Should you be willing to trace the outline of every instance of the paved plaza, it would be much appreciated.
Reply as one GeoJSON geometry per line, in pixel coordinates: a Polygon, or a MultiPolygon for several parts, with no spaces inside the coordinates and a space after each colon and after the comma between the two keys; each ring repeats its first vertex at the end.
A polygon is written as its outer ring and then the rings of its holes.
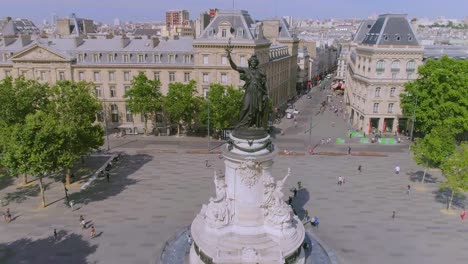
{"type": "MultiPolygon", "coordinates": [[[[31,263],[38,264],[47,263],[152,264],[157,263],[165,243],[181,230],[189,225],[204,203],[214,194],[213,171],[223,169],[223,161],[215,154],[189,154],[191,150],[204,149],[207,139],[184,139],[149,137],[128,137],[111,141],[113,149],[127,153],[112,171],[109,184],[105,179],[99,179],[87,190],[79,192],[80,184],[70,186],[70,198],[77,202],[74,212],[63,202],[63,187],[60,182],[49,181],[46,196],[49,207],[40,210],[37,186],[33,181],[27,188],[16,189],[12,180],[0,178],[0,197],[11,197],[9,206],[14,219],[10,224],[0,222],[0,263],[12,264],[31,263]],[[96,228],[97,237],[90,240],[89,229],[82,231],[79,222],[80,215],[96,228]],[[54,227],[59,234],[56,240],[53,235],[54,227]],[[205,167],[205,160],[209,160],[209,167],[205,167]]],[[[439,171],[429,171],[428,182],[423,186],[418,182],[423,170],[414,163],[406,145],[388,146],[351,144],[354,153],[363,151],[377,152],[387,157],[369,157],[354,155],[331,156],[313,155],[290,156],[278,154],[273,171],[275,178],[282,178],[290,166],[292,174],[287,183],[286,192],[300,180],[303,185],[294,203],[300,216],[307,209],[310,216],[319,216],[321,226],[313,231],[326,247],[332,249],[342,263],[360,264],[365,263],[465,263],[468,258],[468,222],[461,223],[459,207],[467,204],[463,195],[456,200],[456,212],[448,215],[445,211],[446,194],[438,191],[438,181],[443,180],[439,171]],[[338,176],[345,176],[345,185],[337,186],[338,176]],[[392,171],[397,164],[402,168],[398,176],[392,171]],[[412,186],[410,195],[406,194],[407,184],[412,186]],[[360,174],[357,169],[360,164],[363,169],[360,174]],[[393,210],[396,217],[392,219],[393,210]]],[[[292,120],[284,120],[278,127],[285,131],[285,136],[277,135],[275,142],[278,148],[305,152],[308,144],[308,135],[303,132],[309,127],[310,116],[320,124],[313,128],[312,144],[316,144],[324,137],[343,137],[347,128],[342,117],[328,112],[315,116],[316,106],[324,96],[317,91],[312,99],[302,99],[295,104],[302,111],[298,118],[298,127],[294,127],[292,120]]],[[[339,146],[332,145],[318,146],[317,150],[345,154],[349,144],[339,146]]]]}

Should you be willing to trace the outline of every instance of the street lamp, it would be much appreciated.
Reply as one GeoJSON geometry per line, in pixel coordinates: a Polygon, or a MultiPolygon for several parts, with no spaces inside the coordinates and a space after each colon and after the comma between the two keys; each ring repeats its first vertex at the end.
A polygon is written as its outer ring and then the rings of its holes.
{"type": "Polygon", "coordinates": [[[208,150],[209,152],[211,148],[210,144],[211,146],[210,133],[210,101],[207,97],[208,107],[208,118],[207,122],[208,130],[208,150]]]}
{"type": "Polygon", "coordinates": [[[104,103],[104,115],[105,129],[107,145],[107,151],[110,151],[109,132],[108,134],[107,114],[106,107],[104,103]]]}
{"type": "Polygon", "coordinates": [[[413,139],[413,135],[415,122],[415,112],[417,105],[418,98],[416,95],[416,99],[414,105],[413,112],[412,121],[412,125],[410,135],[410,140],[412,143],[413,139]]]}

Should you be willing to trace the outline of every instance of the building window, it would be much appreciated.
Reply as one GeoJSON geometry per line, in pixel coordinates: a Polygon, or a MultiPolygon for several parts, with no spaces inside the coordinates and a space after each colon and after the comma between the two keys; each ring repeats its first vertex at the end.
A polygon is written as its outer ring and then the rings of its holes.
{"type": "Polygon", "coordinates": [[[116,97],[117,93],[116,95],[116,87],[114,86],[110,86],[110,97],[116,97]]]}
{"type": "Polygon", "coordinates": [[[130,72],[124,72],[124,81],[128,81],[126,82],[130,81],[130,72]]]}
{"type": "Polygon", "coordinates": [[[385,69],[385,62],[383,60],[379,60],[378,62],[377,60],[376,67],[376,71],[378,75],[380,75],[384,73],[385,69]]]}
{"type": "Polygon", "coordinates": [[[59,80],[61,81],[65,80],[65,73],[63,72],[59,72],[59,80]]]}
{"type": "Polygon", "coordinates": [[[97,122],[104,122],[104,110],[101,109],[101,111],[97,113],[97,122]]]}
{"type": "Polygon", "coordinates": [[[416,62],[413,60],[409,60],[411,61],[408,61],[406,66],[406,70],[408,73],[412,73],[415,72],[416,68],[416,62]]]}
{"type": "Polygon", "coordinates": [[[79,71],[78,76],[79,81],[84,81],[85,80],[84,76],[84,72],[80,72],[79,71]]]}
{"type": "Polygon", "coordinates": [[[127,85],[125,86],[124,87],[124,93],[126,94],[131,88],[131,87],[127,85]]]}
{"type": "Polygon", "coordinates": [[[124,54],[123,58],[124,62],[125,63],[129,62],[129,55],[128,54],[124,54]]]}
{"type": "Polygon", "coordinates": [[[237,28],[236,36],[239,37],[243,37],[244,36],[244,32],[243,28],[239,28],[238,30],[237,28]]]}
{"type": "Polygon", "coordinates": [[[378,87],[375,89],[375,95],[373,96],[377,97],[380,97],[380,93],[381,89],[382,88],[378,87]]]}
{"type": "Polygon", "coordinates": [[[111,107],[111,121],[114,122],[119,122],[119,115],[118,108],[116,104],[112,104],[111,107]]]}
{"type": "Polygon", "coordinates": [[[95,93],[96,97],[100,98],[102,95],[101,89],[100,86],[96,86],[95,89],[95,93]]]}
{"type": "Polygon", "coordinates": [[[226,84],[227,84],[227,74],[226,73],[222,73],[221,76],[221,83],[226,84]]]}
{"type": "Polygon", "coordinates": [[[394,72],[399,72],[400,70],[400,62],[397,60],[396,60],[392,62],[391,67],[391,71],[394,72]]]}
{"type": "Polygon", "coordinates": [[[78,62],[83,62],[84,60],[84,54],[78,54],[78,62]]]}
{"type": "Polygon", "coordinates": [[[184,63],[187,64],[191,63],[191,56],[189,55],[185,55],[184,58],[184,63]]]}
{"type": "Polygon", "coordinates": [[[240,58],[240,65],[243,66],[247,66],[247,60],[245,55],[241,55],[240,58]]]}
{"type": "Polygon", "coordinates": [[[141,54],[139,54],[138,57],[138,62],[141,63],[145,62],[145,55],[141,54]]]}
{"type": "Polygon", "coordinates": [[[170,56],[169,54],[169,63],[174,63],[175,55],[171,54],[170,56]]]}
{"type": "Polygon", "coordinates": [[[169,72],[169,82],[175,82],[175,72],[169,72]]]}
{"type": "Polygon", "coordinates": [[[154,80],[160,80],[160,72],[154,72],[154,80]]]}
{"type": "Polygon", "coordinates": [[[126,122],[133,122],[133,116],[132,112],[127,108],[129,107],[126,107],[126,122]]]}
{"type": "Polygon", "coordinates": [[[388,106],[388,113],[393,113],[393,108],[394,104],[393,103],[389,103],[388,106]]]}
{"type": "Polygon", "coordinates": [[[227,29],[222,29],[222,37],[227,37],[227,29]]]}
{"type": "MultiPolygon", "coordinates": [[[[45,81],[47,79],[46,74],[46,72],[44,71],[40,71],[40,75],[39,79],[42,81],[45,81]]],[[[8,77],[9,76],[11,76],[9,71],[5,71],[5,75],[8,77]]]]}
{"type": "Polygon", "coordinates": [[[111,64],[112,63],[115,61],[115,57],[114,54],[109,54],[108,56],[108,60],[111,64]]]}
{"type": "Polygon", "coordinates": [[[397,79],[398,73],[399,72],[392,72],[392,79],[397,79]]]}
{"type": "Polygon", "coordinates": [[[191,80],[190,75],[190,73],[189,72],[185,72],[184,75],[184,82],[189,82],[191,80]]]}
{"type": "Polygon", "coordinates": [[[396,88],[394,87],[393,86],[390,90],[390,97],[394,97],[395,96],[396,88]]]}
{"type": "Polygon", "coordinates": [[[209,55],[203,55],[203,64],[207,65],[208,63],[209,65],[209,55]]]}
{"type": "Polygon", "coordinates": [[[99,62],[100,62],[100,54],[93,54],[93,62],[96,62],[94,63],[99,62]]]}
{"type": "Polygon", "coordinates": [[[101,78],[100,77],[100,72],[94,72],[93,75],[95,83],[96,82],[100,82],[101,78]]]}
{"type": "Polygon", "coordinates": [[[161,58],[159,54],[155,54],[154,57],[154,62],[156,63],[160,63],[161,61],[160,60],[161,58]]]}
{"type": "Polygon", "coordinates": [[[207,98],[209,89],[207,88],[203,88],[203,97],[206,98],[207,98]]]}
{"type": "Polygon", "coordinates": [[[227,61],[227,57],[223,55],[221,58],[221,61],[222,65],[227,65],[228,59],[227,61]]]}
{"type": "Polygon", "coordinates": [[[379,103],[374,103],[373,108],[373,113],[378,113],[379,103]]]}
{"type": "Polygon", "coordinates": [[[207,73],[203,73],[203,82],[205,83],[209,83],[210,79],[209,81],[209,74],[207,73]]]}
{"type": "Polygon", "coordinates": [[[108,74],[109,80],[111,82],[115,82],[115,72],[109,72],[109,76],[108,74]]]}

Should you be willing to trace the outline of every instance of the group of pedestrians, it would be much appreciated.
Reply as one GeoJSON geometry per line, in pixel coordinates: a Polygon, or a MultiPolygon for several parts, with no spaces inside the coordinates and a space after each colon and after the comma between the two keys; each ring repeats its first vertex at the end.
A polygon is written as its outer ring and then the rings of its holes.
{"type": "MultiPolygon", "coordinates": [[[[87,223],[86,222],[82,214],[81,216],[80,214],[79,221],[83,232],[85,232],[86,229],[88,229],[87,223]]],[[[95,238],[96,234],[96,231],[94,226],[93,224],[89,227],[90,231],[90,239],[95,238]]]]}
{"type": "Polygon", "coordinates": [[[7,208],[3,214],[3,216],[5,223],[7,223],[11,222],[12,218],[11,211],[10,213],[10,208],[7,208]]]}

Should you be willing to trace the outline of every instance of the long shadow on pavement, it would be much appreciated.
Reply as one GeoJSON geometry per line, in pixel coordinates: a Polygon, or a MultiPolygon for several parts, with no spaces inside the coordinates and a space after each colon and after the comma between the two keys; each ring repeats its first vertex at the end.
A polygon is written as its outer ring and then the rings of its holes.
{"type": "MultiPolygon", "coordinates": [[[[29,185],[18,187],[17,187],[15,191],[7,193],[3,198],[4,200],[8,202],[12,202],[21,203],[29,198],[38,196],[40,193],[40,188],[38,184],[32,184],[30,181],[29,185]]],[[[47,190],[51,183],[44,183],[43,185],[45,190],[47,190]]]]}
{"type": "Polygon", "coordinates": [[[69,200],[74,202],[75,205],[80,204],[87,204],[93,202],[104,200],[110,197],[115,196],[122,192],[129,186],[137,183],[138,181],[133,179],[129,179],[129,176],[140,169],[145,164],[149,162],[153,159],[151,156],[144,154],[138,154],[134,155],[128,155],[122,156],[121,160],[116,164],[113,167],[110,172],[111,175],[109,184],[105,177],[96,179],[87,189],[69,195],[69,200]]]}
{"type": "MultiPolygon", "coordinates": [[[[424,171],[418,171],[409,173],[408,172],[409,178],[412,182],[421,182],[424,174],[424,171]]],[[[438,182],[438,178],[429,173],[426,173],[425,179],[425,183],[436,183],[438,182]]]]}
{"type": "Polygon", "coordinates": [[[5,264],[29,263],[40,264],[64,263],[71,264],[79,264],[88,263],[87,258],[88,256],[96,251],[97,247],[96,245],[92,245],[80,235],[74,234],[68,234],[63,230],[57,231],[57,239],[55,239],[53,235],[46,238],[35,240],[28,238],[20,239],[10,243],[0,244],[0,263],[5,264]]]}
{"type": "MultiPolygon", "coordinates": [[[[435,194],[435,200],[440,203],[447,205],[449,200],[451,196],[451,192],[450,189],[446,188],[441,188],[436,191],[432,192],[435,194]]],[[[456,193],[453,198],[452,205],[454,207],[462,208],[466,206],[466,197],[464,194],[460,193],[456,193]]]]}
{"type": "Polygon", "coordinates": [[[10,185],[14,183],[15,178],[8,175],[5,172],[3,175],[1,171],[0,174],[0,190],[1,190],[10,186],[10,185]]]}
{"type": "Polygon", "coordinates": [[[292,202],[292,206],[296,212],[298,217],[301,219],[303,219],[305,215],[305,211],[304,207],[307,202],[309,201],[310,197],[310,195],[307,189],[305,188],[301,188],[303,189],[298,190],[296,197],[294,197],[292,202]]]}

